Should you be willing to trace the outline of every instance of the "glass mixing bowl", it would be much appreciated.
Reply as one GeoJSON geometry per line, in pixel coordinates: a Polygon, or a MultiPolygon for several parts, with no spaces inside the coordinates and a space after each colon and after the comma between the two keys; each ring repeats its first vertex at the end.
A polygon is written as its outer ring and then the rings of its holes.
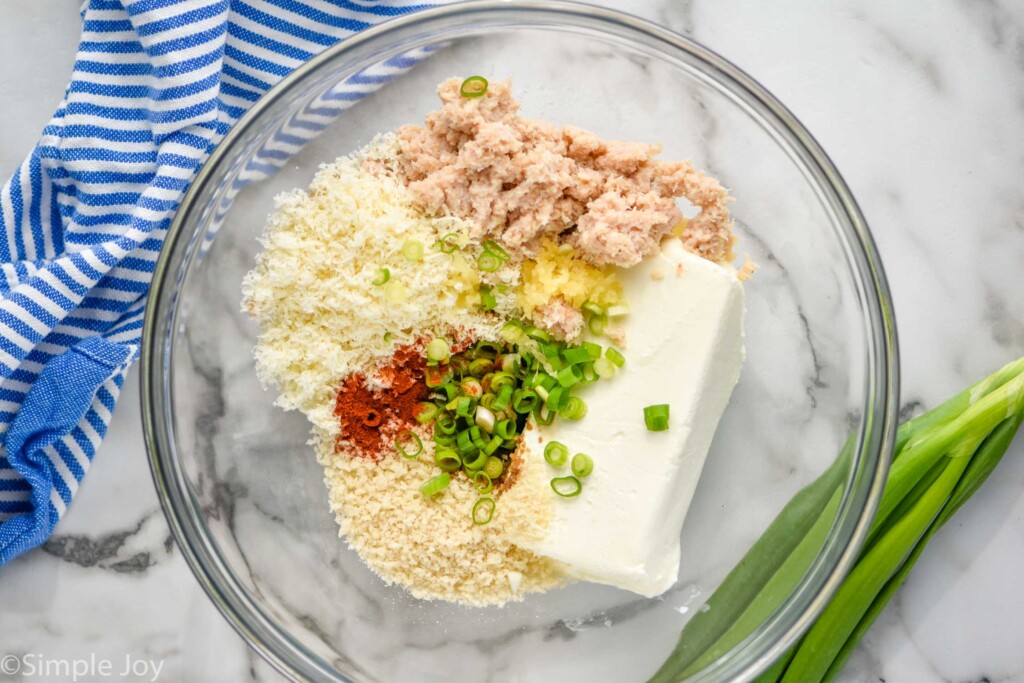
{"type": "Polygon", "coordinates": [[[203,588],[239,633],[272,664],[293,679],[324,681],[617,681],[646,681],[672,649],[681,628],[792,495],[828,467],[851,432],[856,440],[844,497],[827,539],[796,592],[755,633],[691,680],[749,680],[808,626],[849,567],[879,498],[893,436],[897,373],[895,333],[888,291],[874,245],[851,194],[828,158],[798,121],[767,91],[722,58],[679,35],[618,12],[563,2],[484,2],[429,9],[358,33],[300,67],[254,105],[214,152],[185,197],[169,233],[155,273],[145,326],[142,367],[144,420],[154,479],[173,533],[203,588]],[[338,537],[303,416],[278,410],[256,379],[251,351],[258,330],[240,310],[240,282],[260,248],[258,241],[277,192],[307,185],[319,164],[367,144],[376,133],[418,120],[437,105],[433,86],[449,75],[512,78],[525,115],[589,128],[606,137],[664,143],[663,159],[690,159],[732,190],[739,246],[761,266],[747,286],[747,358],[740,382],[721,422],[682,534],[682,563],[677,586],[656,600],[608,587],[581,583],[500,608],[478,609],[414,600],[398,586],[385,586],[338,537]]]}

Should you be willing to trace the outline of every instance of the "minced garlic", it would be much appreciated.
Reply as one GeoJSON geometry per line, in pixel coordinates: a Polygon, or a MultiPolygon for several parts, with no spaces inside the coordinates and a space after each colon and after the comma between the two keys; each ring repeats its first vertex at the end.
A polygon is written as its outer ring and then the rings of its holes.
{"type": "Polygon", "coordinates": [[[521,267],[521,283],[517,292],[519,306],[527,316],[532,316],[533,311],[560,296],[577,310],[587,300],[599,301],[603,306],[621,302],[622,292],[613,266],[599,268],[578,257],[571,248],[567,249],[551,237],[543,240],[534,260],[525,260],[521,267]]]}

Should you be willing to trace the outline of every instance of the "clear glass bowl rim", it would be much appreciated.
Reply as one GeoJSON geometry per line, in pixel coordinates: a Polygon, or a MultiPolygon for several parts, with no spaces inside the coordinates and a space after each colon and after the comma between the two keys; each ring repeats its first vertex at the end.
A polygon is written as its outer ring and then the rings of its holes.
{"type": "Polygon", "coordinates": [[[320,80],[349,57],[366,58],[378,42],[390,50],[394,37],[409,41],[425,35],[437,43],[443,31],[457,36],[456,26],[474,32],[481,28],[540,28],[591,31],[697,62],[702,75],[759,121],[800,164],[834,217],[851,263],[861,305],[869,323],[863,419],[846,492],[828,539],[813,566],[784,605],[749,637],[687,681],[706,683],[751,680],[800,637],[822,610],[856,559],[880,499],[896,435],[899,379],[897,337],[890,292],[877,249],[865,220],[845,182],[818,143],[785,106],[741,69],[694,41],[650,22],[619,11],[561,0],[475,0],[422,10],[386,21],[338,42],[285,77],[247,111],[215,149],[185,195],[169,229],[154,274],[143,331],[141,358],[142,421],[152,474],[165,516],[183,556],[204,590],[234,629],[269,663],[290,679],[354,683],[294,638],[255,602],[211,539],[179,458],[172,432],[173,406],[169,398],[173,333],[177,318],[177,288],[196,245],[195,235],[186,233],[189,225],[202,226],[209,203],[233,160],[245,152],[246,135],[267,116],[285,108],[287,95],[320,80]]]}

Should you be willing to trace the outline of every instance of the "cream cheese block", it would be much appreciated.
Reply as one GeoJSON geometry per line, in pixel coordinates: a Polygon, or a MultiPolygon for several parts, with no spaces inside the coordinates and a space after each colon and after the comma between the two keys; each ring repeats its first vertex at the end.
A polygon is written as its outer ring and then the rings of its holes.
{"type": "Polygon", "coordinates": [[[649,597],[661,594],[676,582],[679,570],[681,529],[718,423],[738,379],[744,356],[744,291],[733,269],[716,265],[685,250],[677,238],[664,241],[661,252],[621,274],[624,293],[631,310],[624,320],[626,364],[611,380],[603,380],[593,391],[579,390],[589,409],[581,421],[558,419],[551,425],[526,430],[521,448],[537,468],[547,468],[546,487],[551,477],[568,474],[568,467],[557,470],[543,462],[543,448],[552,439],[567,445],[570,455],[581,451],[593,457],[595,471],[583,481],[583,492],[575,498],[555,498],[555,513],[542,537],[512,539],[522,547],[564,563],[570,573],[582,579],[617,586],[649,597]],[[654,404],[670,404],[670,425],[668,431],[647,431],[642,408],[654,404]]]}

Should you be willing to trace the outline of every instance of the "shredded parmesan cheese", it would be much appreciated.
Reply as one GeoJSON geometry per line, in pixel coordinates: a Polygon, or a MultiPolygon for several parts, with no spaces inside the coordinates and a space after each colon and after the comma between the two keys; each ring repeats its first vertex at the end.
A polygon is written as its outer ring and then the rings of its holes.
{"type": "Polygon", "coordinates": [[[395,347],[458,328],[479,338],[494,339],[502,321],[465,304],[466,298],[478,297],[478,276],[465,262],[433,247],[440,237],[453,232],[464,235],[469,230],[459,218],[447,217],[429,218],[413,207],[407,188],[395,178],[386,161],[394,156],[395,138],[384,135],[362,151],[322,166],[307,192],[297,190],[280,195],[263,240],[264,250],[243,283],[244,307],[258,322],[261,330],[255,353],[260,380],[279,388],[278,404],[285,409],[298,409],[307,415],[323,438],[335,437],[339,428],[333,410],[335,392],[341,380],[353,372],[367,373],[390,357],[395,347]],[[401,252],[407,240],[417,240],[425,246],[422,262],[410,262],[401,252]],[[384,286],[373,285],[386,267],[390,278],[384,286]]]}

